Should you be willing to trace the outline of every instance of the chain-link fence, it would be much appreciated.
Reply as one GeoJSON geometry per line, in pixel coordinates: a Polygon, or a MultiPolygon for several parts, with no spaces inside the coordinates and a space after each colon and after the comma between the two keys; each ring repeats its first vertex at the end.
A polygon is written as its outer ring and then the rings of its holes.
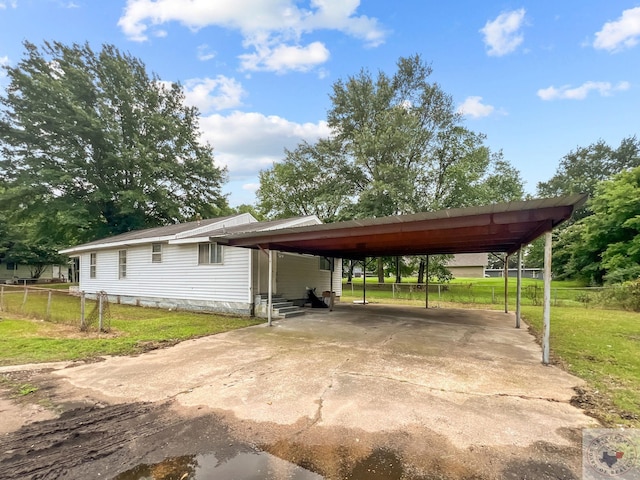
{"type": "Polygon", "coordinates": [[[87,296],[82,292],[65,289],[54,289],[38,287],[30,285],[0,285],[0,312],[6,312],[47,321],[67,324],[78,327],[81,331],[110,331],[110,318],[108,298],[106,292],[100,292],[95,295],[87,296]]]}
{"type": "MultiPolygon", "coordinates": [[[[576,307],[583,307],[595,306],[616,309],[635,310],[634,303],[636,293],[624,291],[616,287],[551,287],[551,302],[553,306],[576,307]]],[[[486,304],[504,304],[504,287],[457,283],[453,284],[432,284],[428,285],[430,303],[486,304]]],[[[420,301],[425,302],[426,284],[408,283],[366,283],[366,296],[371,299],[391,299],[420,301]]],[[[543,304],[543,283],[539,285],[522,285],[521,304],[535,306],[543,304]]],[[[363,283],[343,283],[343,295],[358,297],[363,297],[363,283]]],[[[515,304],[516,294],[516,286],[510,282],[508,289],[508,300],[510,304],[515,304]]]]}

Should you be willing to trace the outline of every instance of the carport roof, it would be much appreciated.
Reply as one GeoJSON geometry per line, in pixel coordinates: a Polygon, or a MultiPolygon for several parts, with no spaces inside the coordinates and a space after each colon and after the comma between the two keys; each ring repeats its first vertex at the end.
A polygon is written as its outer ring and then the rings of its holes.
{"type": "Polygon", "coordinates": [[[444,210],[407,215],[400,215],[290,228],[271,231],[243,233],[228,235],[224,240],[231,246],[266,249],[331,257],[359,259],[366,257],[405,255],[492,252],[503,252],[512,253],[569,218],[573,212],[584,204],[587,198],[586,193],[571,196],[494,204],[485,206],[444,210]]]}

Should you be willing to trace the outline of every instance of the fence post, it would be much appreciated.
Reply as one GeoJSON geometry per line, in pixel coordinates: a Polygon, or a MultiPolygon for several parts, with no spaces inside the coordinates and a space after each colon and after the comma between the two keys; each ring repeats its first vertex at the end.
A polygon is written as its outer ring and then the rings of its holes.
{"type": "Polygon", "coordinates": [[[441,299],[441,286],[442,285],[438,284],[438,300],[440,303],[441,299]]]}
{"type": "Polygon", "coordinates": [[[24,287],[24,294],[22,306],[22,309],[23,311],[26,304],[28,296],[28,289],[26,285],[26,281],[25,280],[24,287]]]}
{"type": "Polygon", "coordinates": [[[99,300],[99,332],[102,332],[103,328],[103,297],[102,292],[98,292],[99,300]]]}
{"type": "Polygon", "coordinates": [[[51,310],[52,296],[52,292],[53,291],[49,290],[48,295],[47,305],[46,312],[46,320],[50,320],[51,310]]]}
{"type": "Polygon", "coordinates": [[[393,283],[392,286],[392,298],[395,299],[395,283],[393,283]]]}
{"type": "Polygon", "coordinates": [[[495,304],[496,302],[495,291],[495,287],[492,287],[492,303],[495,304]]]}
{"type": "Polygon", "coordinates": [[[0,311],[4,311],[4,285],[0,285],[0,311]]]}
{"type": "Polygon", "coordinates": [[[85,327],[85,292],[81,290],[80,295],[80,311],[81,319],[80,323],[81,329],[82,331],[85,327]]]}

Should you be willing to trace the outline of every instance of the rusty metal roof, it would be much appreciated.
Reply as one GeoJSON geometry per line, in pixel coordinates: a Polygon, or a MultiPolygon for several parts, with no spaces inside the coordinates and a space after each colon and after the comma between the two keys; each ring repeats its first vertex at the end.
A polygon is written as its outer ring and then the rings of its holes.
{"type": "Polygon", "coordinates": [[[586,193],[571,196],[494,204],[485,206],[444,210],[432,212],[355,220],[326,224],[289,228],[271,231],[232,234],[227,237],[230,246],[267,249],[332,257],[357,259],[367,257],[405,255],[490,252],[503,252],[512,253],[569,218],[573,212],[584,204],[587,198],[586,193]]]}

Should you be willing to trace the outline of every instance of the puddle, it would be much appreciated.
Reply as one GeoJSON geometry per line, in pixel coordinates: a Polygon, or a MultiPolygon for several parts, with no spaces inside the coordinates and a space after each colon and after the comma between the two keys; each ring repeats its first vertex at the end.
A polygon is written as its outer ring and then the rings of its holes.
{"type": "Polygon", "coordinates": [[[164,461],[153,465],[140,465],[115,477],[114,480],[207,480],[216,478],[223,479],[246,480],[278,480],[282,479],[293,480],[322,480],[322,476],[274,456],[265,452],[254,452],[250,453],[240,453],[230,459],[220,460],[213,454],[197,455],[190,455],[165,459],[164,461]]]}
{"type": "MultiPolygon", "coordinates": [[[[213,454],[191,455],[169,458],[157,464],[151,465],[140,465],[115,477],[114,480],[202,480],[206,479],[251,480],[321,480],[325,477],[304,468],[265,452],[251,452],[249,453],[240,453],[228,459],[219,459],[213,454]]],[[[351,471],[345,473],[343,478],[351,480],[398,480],[406,477],[400,460],[392,451],[378,449],[353,465],[351,471]]]]}

